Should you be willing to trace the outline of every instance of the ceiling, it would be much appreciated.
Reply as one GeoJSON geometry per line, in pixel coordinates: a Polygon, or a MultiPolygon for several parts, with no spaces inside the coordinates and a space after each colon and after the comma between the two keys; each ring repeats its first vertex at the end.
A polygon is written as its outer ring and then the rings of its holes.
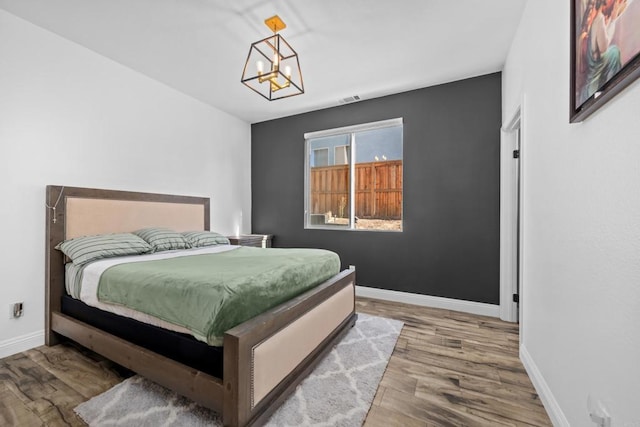
{"type": "Polygon", "coordinates": [[[40,26],[247,122],[252,123],[338,105],[341,99],[355,95],[367,99],[494,72],[501,71],[526,0],[201,0],[0,0],[0,8],[40,26]],[[280,33],[298,53],[305,84],[305,95],[269,102],[239,82],[251,43],[272,34],[262,21],[277,13],[288,26],[280,33]]]}

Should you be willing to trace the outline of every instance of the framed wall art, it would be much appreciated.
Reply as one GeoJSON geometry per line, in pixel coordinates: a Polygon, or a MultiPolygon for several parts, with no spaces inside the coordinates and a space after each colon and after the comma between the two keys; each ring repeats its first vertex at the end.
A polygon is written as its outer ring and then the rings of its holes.
{"type": "Polygon", "coordinates": [[[571,71],[570,122],[580,122],[589,116],[640,76],[640,0],[571,0],[571,71]]]}

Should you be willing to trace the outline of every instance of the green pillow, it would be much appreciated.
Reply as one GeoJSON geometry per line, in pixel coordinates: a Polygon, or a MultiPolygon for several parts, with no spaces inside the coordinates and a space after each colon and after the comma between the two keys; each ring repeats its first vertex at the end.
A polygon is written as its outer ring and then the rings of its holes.
{"type": "Polygon", "coordinates": [[[188,249],[192,247],[182,234],[166,228],[154,227],[150,228],[147,228],[135,231],[134,234],[138,236],[148,243],[152,247],[154,252],[164,251],[169,250],[188,249]]]}
{"type": "Polygon", "coordinates": [[[228,244],[230,243],[228,238],[218,233],[211,231],[190,231],[182,233],[182,234],[190,244],[193,247],[201,247],[212,246],[222,244],[228,244]]]}
{"type": "Polygon", "coordinates": [[[103,235],[87,236],[70,239],[59,244],[54,248],[62,251],[75,265],[82,265],[95,260],[106,258],[121,256],[145,254],[153,251],[153,249],[149,244],[139,237],[130,233],[116,233],[103,235]]]}

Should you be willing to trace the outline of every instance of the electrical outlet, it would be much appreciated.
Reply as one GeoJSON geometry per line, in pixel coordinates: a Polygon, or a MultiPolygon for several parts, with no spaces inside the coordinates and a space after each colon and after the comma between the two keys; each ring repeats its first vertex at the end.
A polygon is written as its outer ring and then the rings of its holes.
{"type": "Polygon", "coordinates": [[[18,303],[10,304],[10,318],[20,318],[23,314],[24,307],[24,303],[22,302],[16,302],[18,303]]]}
{"type": "Polygon", "coordinates": [[[591,395],[588,395],[587,402],[587,407],[590,419],[598,427],[611,427],[611,416],[609,411],[603,401],[591,395]]]}

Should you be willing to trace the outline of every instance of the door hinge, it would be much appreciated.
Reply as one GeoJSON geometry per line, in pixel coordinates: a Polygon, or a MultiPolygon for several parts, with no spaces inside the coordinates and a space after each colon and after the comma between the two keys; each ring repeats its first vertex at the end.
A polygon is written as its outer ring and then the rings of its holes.
{"type": "Polygon", "coordinates": [[[514,159],[518,159],[520,156],[520,151],[518,150],[513,150],[513,157],[514,159]]]}
{"type": "Polygon", "coordinates": [[[519,303],[519,294],[513,294],[513,302],[518,303],[519,303]]]}

